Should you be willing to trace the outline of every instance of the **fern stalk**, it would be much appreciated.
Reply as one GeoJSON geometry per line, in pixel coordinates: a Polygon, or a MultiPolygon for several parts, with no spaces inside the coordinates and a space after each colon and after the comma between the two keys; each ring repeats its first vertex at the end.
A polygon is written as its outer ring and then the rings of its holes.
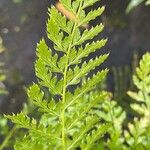
{"type": "MultiPolygon", "coordinates": [[[[63,117],[61,117],[62,119],[62,149],[65,150],[66,148],[65,144],[66,145],[65,139],[66,141],[65,136],[66,138],[65,131],[65,107],[64,105],[66,97],[67,80],[67,72],[69,65],[68,67],[69,62],[69,58],[70,52],[72,45],[72,40],[68,48],[67,53],[67,64],[66,62],[65,70],[63,74],[64,74],[64,81],[63,94],[62,98],[63,108],[61,116],[63,117]]],[[[71,39],[73,38],[75,30],[77,26],[78,15],[79,15],[82,4],[82,1],[81,1],[78,9],[78,13],[77,13],[73,29],[71,35],[72,38],[71,39]]]]}

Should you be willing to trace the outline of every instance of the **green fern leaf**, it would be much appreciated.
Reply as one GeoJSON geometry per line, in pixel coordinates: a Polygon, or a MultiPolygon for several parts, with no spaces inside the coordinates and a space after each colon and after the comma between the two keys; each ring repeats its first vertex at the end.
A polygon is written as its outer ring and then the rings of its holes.
{"type": "Polygon", "coordinates": [[[106,125],[99,126],[97,130],[92,131],[91,135],[87,136],[86,141],[87,142],[83,144],[81,145],[82,149],[87,150],[93,149],[91,148],[95,145],[95,141],[96,141],[102,136],[103,136],[110,127],[110,124],[104,124],[106,125]],[[87,143],[88,143],[88,145],[86,144],[87,143]]]}
{"type": "Polygon", "coordinates": [[[97,27],[92,27],[90,30],[86,29],[83,33],[80,39],[73,44],[73,46],[75,46],[79,45],[88,40],[92,39],[96,36],[99,34],[97,33],[99,33],[103,30],[104,26],[101,24],[99,25],[95,26],[97,27]]]}
{"type": "Polygon", "coordinates": [[[86,44],[85,48],[81,47],[77,50],[79,51],[77,53],[76,50],[72,50],[70,56],[71,56],[70,59],[70,63],[71,61],[70,65],[81,63],[82,58],[86,57],[90,54],[96,51],[96,50],[101,48],[106,44],[107,40],[105,39],[95,42],[90,43],[92,44],[87,43],[89,44],[86,44]]]}
{"type": "Polygon", "coordinates": [[[67,86],[76,84],[80,81],[78,81],[80,78],[85,76],[85,74],[86,76],[88,72],[98,66],[102,63],[107,59],[108,55],[105,55],[101,56],[99,58],[91,59],[88,63],[84,62],[82,65],[82,69],[81,70],[78,66],[74,68],[74,70],[75,74],[71,77],[71,79],[68,77],[67,77],[69,81],[68,82],[67,86]]]}
{"type": "Polygon", "coordinates": [[[18,115],[13,114],[12,116],[9,115],[4,117],[8,117],[6,118],[10,119],[20,127],[23,127],[24,129],[24,127],[28,129],[32,128],[36,128],[37,124],[36,120],[35,119],[31,119],[27,116],[21,112],[22,113],[16,114],[18,115]]]}
{"type": "Polygon", "coordinates": [[[99,1],[101,0],[87,0],[89,1],[85,0],[84,1],[84,5],[83,3],[82,9],[84,9],[90,6],[99,1]]]}
{"type": "Polygon", "coordinates": [[[97,10],[94,10],[88,13],[86,17],[84,19],[83,17],[79,19],[80,21],[79,26],[81,26],[88,23],[90,21],[94,20],[94,19],[102,14],[105,8],[104,7],[100,7],[102,8],[98,8],[97,10]]]}
{"type": "Polygon", "coordinates": [[[40,61],[41,62],[46,65],[50,68],[51,72],[60,72],[62,71],[58,68],[57,64],[58,56],[56,53],[53,57],[52,55],[52,51],[50,50],[49,49],[44,40],[45,39],[41,40],[37,47],[37,55],[40,61]]]}
{"type": "Polygon", "coordinates": [[[55,105],[55,101],[53,100],[52,100],[49,102],[48,103],[45,99],[44,101],[44,91],[43,93],[37,84],[33,84],[28,90],[28,95],[33,104],[40,108],[40,111],[49,113],[54,116],[59,116],[59,113],[61,112],[58,111],[60,107],[61,103],[60,105],[61,102],[60,102],[56,104],[55,105]]]}

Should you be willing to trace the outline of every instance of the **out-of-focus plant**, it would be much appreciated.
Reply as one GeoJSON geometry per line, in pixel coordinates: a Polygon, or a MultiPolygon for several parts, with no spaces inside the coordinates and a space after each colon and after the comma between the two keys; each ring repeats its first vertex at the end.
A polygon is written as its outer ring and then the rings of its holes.
{"type": "MultiPolygon", "coordinates": [[[[13,127],[8,124],[10,124],[6,118],[5,119],[3,115],[0,115],[0,139],[1,137],[0,146],[0,150],[3,150],[5,148],[11,148],[14,143],[14,140],[11,140],[14,134],[17,130],[17,128],[18,127],[14,126],[13,127]]],[[[3,82],[5,79],[6,78],[4,72],[3,66],[4,64],[0,62],[0,68],[1,66],[0,71],[0,96],[4,96],[2,95],[7,94],[7,91],[3,83],[3,82]]],[[[5,47],[4,49],[2,38],[0,38],[0,53],[4,52],[5,51],[5,47]]],[[[30,105],[28,104],[29,105],[24,105],[23,110],[26,113],[28,113],[31,109],[30,105]]]]}
{"type": "MultiPolygon", "coordinates": [[[[5,77],[3,67],[4,63],[0,62],[0,96],[2,94],[6,94],[7,92],[3,83],[4,79],[5,81],[6,75],[5,77]]],[[[0,54],[4,52],[5,50],[4,46],[3,45],[3,41],[1,37],[0,38],[0,54]]]]}
{"type": "Polygon", "coordinates": [[[128,146],[128,149],[135,150],[149,150],[150,146],[150,127],[148,123],[146,122],[145,118],[141,118],[141,119],[136,118],[135,117],[134,122],[128,124],[128,130],[125,130],[124,133],[125,140],[128,146]]]}
{"type": "Polygon", "coordinates": [[[131,0],[129,4],[128,5],[127,9],[126,10],[127,13],[131,12],[133,9],[142,3],[145,2],[145,5],[150,5],[150,0],[131,0]]]}
{"type": "Polygon", "coordinates": [[[131,86],[132,88],[132,74],[131,70],[129,66],[126,66],[122,68],[120,67],[116,68],[118,67],[112,67],[112,71],[114,83],[114,89],[113,93],[114,95],[114,99],[121,103],[122,103],[122,100],[126,98],[126,94],[127,88],[128,90],[131,86]]]}
{"type": "Polygon", "coordinates": [[[138,92],[133,92],[129,91],[128,94],[129,96],[135,100],[136,101],[132,104],[131,105],[132,109],[140,115],[139,118],[135,118],[135,121],[131,124],[130,122],[129,127],[129,132],[127,131],[125,131],[125,137],[127,142],[132,149],[145,150],[145,149],[148,150],[150,147],[150,53],[146,53],[140,62],[139,67],[136,68],[136,73],[133,77],[133,78],[134,83],[138,89],[138,92]]]}
{"type": "Polygon", "coordinates": [[[105,101],[102,105],[103,108],[106,114],[103,116],[106,121],[111,123],[112,125],[108,132],[110,136],[110,138],[108,138],[106,144],[105,144],[107,148],[109,148],[111,150],[119,150],[120,148],[125,149],[125,145],[122,143],[124,143],[123,132],[123,123],[126,117],[126,112],[115,102],[117,101],[110,100],[109,101],[105,101]]]}
{"type": "Polygon", "coordinates": [[[12,0],[13,2],[17,4],[18,3],[20,3],[24,1],[25,0],[12,0]]]}
{"type": "Polygon", "coordinates": [[[105,140],[103,141],[104,147],[110,150],[120,150],[120,147],[122,150],[126,148],[126,146],[124,144],[125,141],[123,135],[123,123],[126,117],[126,112],[118,105],[116,101],[112,100],[111,101],[111,96],[110,98],[106,97],[108,98],[104,101],[100,103],[99,103],[98,107],[94,108],[97,110],[94,110],[97,115],[108,123],[112,124],[111,125],[108,132],[109,138],[107,138],[106,142],[105,140]]]}
{"type": "Polygon", "coordinates": [[[9,129],[7,125],[7,119],[2,116],[0,116],[0,136],[6,136],[7,132],[8,134],[9,129]]]}
{"type": "MultiPolygon", "coordinates": [[[[20,128],[18,126],[14,125],[14,126],[10,128],[8,124],[8,120],[5,118],[3,117],[5,116],[0,116],[0,135],[2,138],[2,142],[0,144],[0,150],[2,150],[6,148],[12,149],[12,148],[15,143],[16,139],[24,137],[23,136],[25,131],[20,130],[20,128]]],[[[34,109],[34,107],[29,101],[28,103],[24,103],[23,106],[22,112],[25,114],[33,113],[31,114],[34,115],[38,117],[38,115],[34,109]]]]}
{"type": "MultiPolygon", "coordinates": [[[[6,118],[4,118],[1,114],[0,117],[0,137],[2,138],[6,136],[7,136],[7,135],[9,131],[8,122],[6,118]]],[[[2,96],[2,95],[7,93],[7,92],[3,83],[3,82],[5,79],[6,78],[4,74],[3,65],[4,65],[1,61],[0,64],[0,68],[1,66],[0,71],[0,96],[2,96]]],[[[3,45],[3,41],[1,37],[0,38],[0,53],[4,52],[5,50],[4,46],[3,45]]],[[[0,145],[0,150],[1,150],[1,143],[0,145]]]]}
{"type": "MultiPolygon", "coordinates": [[[[135,100],[136,100],[136,103],[132,104],[131,107],[137,112],[141,115],[144,115],[142,116],[146,117],[150,116],[150,53],[146,53],[143,57],[141,61],[140,62],[139,68],[138,66],[136,70],[136,75],[133,76],[133,79],[134,83],[139,90],[138,92],[133,92],[129,91],[128,94],[131,97],[135,100]]],[[[150,121],[149,118],[148,120],[150,121]]]]}

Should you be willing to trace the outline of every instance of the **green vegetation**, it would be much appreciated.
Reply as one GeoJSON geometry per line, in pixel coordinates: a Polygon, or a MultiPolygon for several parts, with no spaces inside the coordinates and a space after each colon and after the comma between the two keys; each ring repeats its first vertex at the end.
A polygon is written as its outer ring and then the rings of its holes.
{"type": "Polygon", "coordinates": [[[17,3],[21,3],[25,0],[11,0],[14,2],[12,3],[19,4],[17,3]]]}
{"type": "MultiPolygon", "coordinates": [[[[7,136],[8,132],[9,132],[9,128],[7,123],[8,123],[7,119],[0,115],[0,136],[3,137],[7,136]]],[[[0,96],[1,96],[7,93],[7,92],[3,83],[3,82],[5,79],[6,78],[4,74],[3,65],[4,65],[1,61],[0,63],[0,68],[1,66],[0,73],[0,96]]],[[[0,53],[2,53],[6,50],[5,49],[3,45],[3,41],[1,37],[0,38],[0,53]]],[[[0,145],[0,149],[4,148],[2,147],[4,146],[0,145]]]]}
{"type": "MultiPolygon", "coordinates": [[[[4,65],[1,61],[0,63],[0,68],[1,66],[0,71],[0,96],[2,94],[6,94],[7,93],[4,85],[3,82],[5,79],[6,78],[4,74],[3,65],[4,65]]],[[[2,53],[6,50],[5,49],[3,46],[3,42],[1,36],[0,38],[0,53],[2,53]]]]}
{"type": "Polygon", "coordinates": [[[145,5],[150,5],[150,0],[131,0],[126,10],[127,14],[128,13],[134,9],[136,7],[142,3],[145,3],[145,5]]]}
{"type": "Polygon", "coordinates": [[[134,89],[130,78],[131,72],[128,67],[123,70],[119,69],[113,69],[115,80],[115,89],[114,93],[107,92],[103,89],[105,80],[109,69],[103,69],[96,72],[96,68],[104,62],[107,58],[109,54],[105,54],[89,59],[89,55],[93,54],[97,50],[105,46],[107,39],[103,39],[96,41],[95,38],[103,30],[104,26],[101,24],[89,29],[83,28],[83,26],[102,14],[104,10],[104,7],[85,13],[86,8],[91,6],[99,0],[76,0],[71,3],[70,0],[60,0],[65,7],[65,8],[76,16],[74,21],[68,19],[60,13],[58,11],[54,6],[49,9],[49,18],[47,24],[47,36],[49,40],[53,42],[53,46],[49,47],[48,44],[44,38],[38,43],[36,52],[37,56],[37,59],[35,63],[35,71],[37,79],[37,83],[34,83],[27,91],[29,99],[28,104],[24,106],[22,111],[19,114],[5,115],[5,118],[10,119],[15,125],[10,132],[7,128],[7,120],[3,118],[0,118],[0,128],[4,128],[3,133],[6,137],[3,141],[0,147],[1,150],[12,145],[15,150],[81,150],[150,150],[150,122],[149,118],[150,114],[150,53],[146,53],[143,57],[135,71],[135,75],[133,76],[134,89]],[[129,91],[127,92],[128,85],[126,84],[130,79],[130,83],[135,92],[129,91]],[[14,143],[10,145],[9,144],[10,137],[14,143]],[[125,106],[129,108],[133,111],[129,112],[125,106]],[[130,98],[135,100],[129,103],[130,98]],[[124,100],[128,98],[128,102],[124,100]],[[122,103],[127,105],[121,105],[122,103]]]}

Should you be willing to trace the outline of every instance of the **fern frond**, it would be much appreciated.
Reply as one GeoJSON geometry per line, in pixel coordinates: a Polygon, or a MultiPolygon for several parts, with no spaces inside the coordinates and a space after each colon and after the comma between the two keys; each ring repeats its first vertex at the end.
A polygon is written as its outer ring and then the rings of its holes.
{"type": "MultiPolygon", "coordinates": [[[[103,39],[95,42],[88,42],[96,36],[103,30],[104,26],[101,24],[91,28],[92,29],[80,29],[80,25],[87,23],[103,13],[104,7],[91,11],[87,15],[84,9],[94,4],[97,0],[92,1],[82,0],[77,0],[73,1],[67,0],[62,0],[60,1],[67,10],[74,14],[76,20],[69,20],[66,18],[53,7],[49,11],[49,15],[50,17],[47,24],[47,38],[52,41],[53,45],[49,49],[44,39],[40,41],[37,47],[37,60],[35,64],[35,69],[38,80],[38,84],[33,84],[28,90],[28,95],[31,102],[38,107],[41,113],[41,118],[36,121],[34,126],[34,119],[31,119],[21,113],[15,116],[8,116],[13,122],[30,131],[24,139],[27,146],[29,140],[33,141],[32,146],[34,150],[36,145],[40,147],[44,150],[51,149],[56,149],[69,150],[79,148],[91,149],[96,143],[107,131],[109,127],[109,124],[102,124],[98,115],[89,113],[97,105],[106,98],[108,93],[102,91],[98,93],[91,92],[99,82],[102,82],[106,76],[108,71],[107,69],[102,70],[88,77],[87,75],[98,66],[102,64],[107,58],[108,54],[101,55],[88,61],[82,61],[85,59],[92,53],[101,48],[105,45],[107,40],[103,39]],[[44,143],[44,145],[40,144],[44,143]]],[[[16,145],[16,150],[20,147],[16,145]]]]}

